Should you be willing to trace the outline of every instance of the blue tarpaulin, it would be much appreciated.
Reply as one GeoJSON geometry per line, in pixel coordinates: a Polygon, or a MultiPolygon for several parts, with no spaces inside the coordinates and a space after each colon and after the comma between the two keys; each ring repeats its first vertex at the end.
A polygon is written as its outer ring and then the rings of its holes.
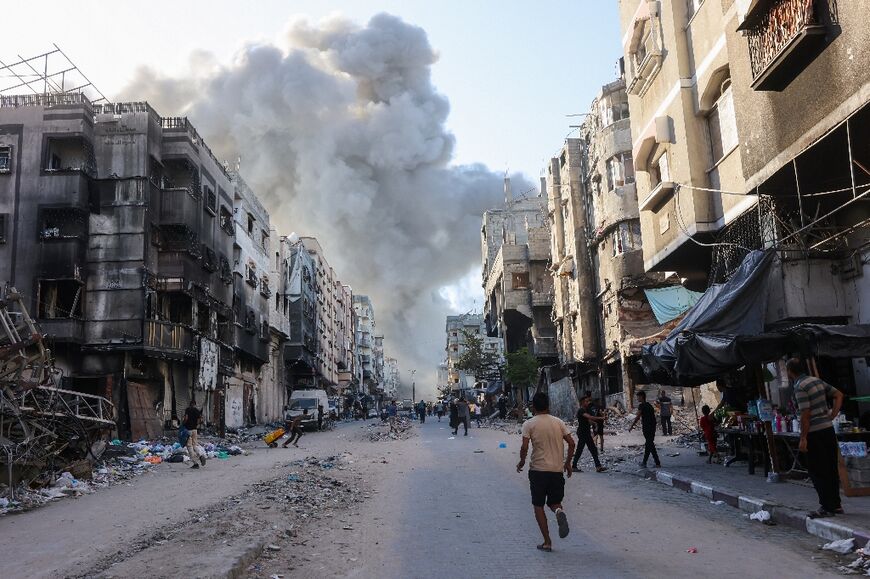
{"type": "Polygon", "coordinates": [[[663,325],[667,322],[674,319],[686,311],[697,303],[703,293],[691,291],[681,286],[673,286],[661,288],[643,290],[659,324],[663,325]]]}

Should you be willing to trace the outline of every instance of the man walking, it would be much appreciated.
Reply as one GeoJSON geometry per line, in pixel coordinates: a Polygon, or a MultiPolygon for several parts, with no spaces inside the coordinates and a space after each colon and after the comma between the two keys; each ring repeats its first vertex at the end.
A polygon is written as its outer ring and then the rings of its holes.
{"type": "Polygon", "coordinates": [[[190,458],[193,463],[191,468],[195,469],[199,469],[200,465],[205,466],[207,457],[203,454],[199,454],[198,435],[198,426],[202,419],[201,412],[196,406],[196,400],[192,399],[187,408],[183,420],[183,426],[189,433],[186,447],[190,458]],[[200,464],[196,464],[198,459],[200,464]]]}
{"type": "Polygon", "coordinates": [[[806,454],[806,464],[811,480],[819,498],[820,508],[808,514],[809,518],[821,518],[843,513],[839,491],[838,450],[837,441],[832,421],[839,414],[844,397],[840,391],[818,378],[806,376],[801,360],[794,358],[787,361],[786,366],[788,377],[793,382],[796,400],[800,414],[800,434],[799,451],[806,454]],[[833,397],[833,410],[828,409],[827,396],[833,397]]]}
{"type": "Polygon", "coordinates": [[[656,468],[662,467],[661,465],[654,441],[656,429],[656,422],[655,411],[652,405],[647,402],[646,392],[642,391],[638,391],[637,396],[639,403],[637,416],[632,424],[629,428],[629,432],[635,427],[638,421],[642,421],[642,432],[645,439],[645,445],[643,459],[640,467],[647,468],[648,458],[652,455],[656,468]]]}
{"type": "Polygon", "coordinates": [[[468,436],[468,429],[470,418],[470,412],[468,402],[462,397],[457,404],[458,418],[458,422],[454,430],[454,435],[458,435],[458,428],[461,423],[464,427],[464,436],[468,436]]]}
{"type": "Polygon", "coordinates": [[[543,537],[543,543],[536,547],[540,550],[549,552],[553,549],[544,505],[548,506],[555,514],[560,538],[565,538],[569,532],[567,517],[562,507],[565,480],[562,473],[566,472],[568,477],[572,476],[571,459],[575,445],[568,426],[561,420],[549,414],[549,399],[546,393],[538,392],[533,396],[532,403],[534,416],[522,425],[522,445],[520,451],[520,460],[516,467],[518,473],[523,470],[530,442],[532,446],[532,453],[529,468],[529,478],[531,495],[535,518],[543,537]],[[568,446],[567,458],[565,454],[565,442],[568,446]]]}
{"type": "Polygon", "coordinates": [[[588,448],[593,459],[597,473],[607,470],[600,462],[598,452],[595,443],[594,436],[591,429],[594,424],[605,421],[603,417],[596,416],[591,413],[591,405],[592,399],[590,395],[586,395],[580,402],[580,407],[577,412],[578,428],[577,432],[578,440],[575,453],[573,457],[572,469],[579,472],[578,464],[579,460],[582,455],[584,448],[588,448]]]}
{"type": "Polygon", "coordinates": [[[672,420],[671,422],[673,404],[670,397],[667,396],[666,391],[662,389],[656,402],[660,413],[660,418],[663,436],[667,436],[672,435],[672,420]]]}
{"type": "Polygon", "coordinates": [[[435,407],[435,412],[438,418],[438,422],[441,422],[441,418],[443,417],[444,411],[443,403],[440,400],[436,402],[435,407]]]}

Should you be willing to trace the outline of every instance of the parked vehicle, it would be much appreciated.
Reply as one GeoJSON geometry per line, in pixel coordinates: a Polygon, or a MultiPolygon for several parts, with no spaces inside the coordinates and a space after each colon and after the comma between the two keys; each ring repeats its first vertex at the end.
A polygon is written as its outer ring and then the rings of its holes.
{"type": "Polygon", "coordinates": [[[325,390],[319,389],[306,389],[304,390],[296,390],[291,393],[290,402],[288,406],[287,414],[291,419],[303,414],[304,410],[308,409],[308,417],[302,420],[303,426],[309,426],[314,425],[316,429],[318,405],[322,405],[325,413],[329,413],[330,402],[325,390]]]}

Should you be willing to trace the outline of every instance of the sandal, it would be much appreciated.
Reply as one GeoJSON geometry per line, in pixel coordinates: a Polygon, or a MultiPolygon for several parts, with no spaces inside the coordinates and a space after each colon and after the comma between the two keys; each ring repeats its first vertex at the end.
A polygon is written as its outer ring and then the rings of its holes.
{"type": "Polygon", "coordinates": [[[820,507],[818,510],[810,512],[807,516],[812,519],[825,518],[831,517],[835,516],[835,513],[826,510],[820,507]]]}
{"type": "Polygon", "coordinates": [[[547,552],[552,552],[552,546],[544,544],[540,544],[536,546],[538,550],[541,550],[547,552]]]}

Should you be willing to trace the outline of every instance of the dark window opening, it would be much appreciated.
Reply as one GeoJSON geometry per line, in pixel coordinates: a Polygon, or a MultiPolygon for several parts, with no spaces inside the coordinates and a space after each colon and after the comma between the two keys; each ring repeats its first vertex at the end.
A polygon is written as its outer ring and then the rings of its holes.
{"type": "Polygon", "coordinates": [[[8,214],[0,214],[0,244],[5,244],[7,240],[7,230],[8,214]]]}
{"type": "Polygon", "coordinates": [[[523,272],[521,273],[512,273],[512,289],[516,290],[525,289],[529,289],[529,272],[523,272]]]}
{"type": "Polygon", "coordinates": [[[37,289],[38,311],[38,317],[42,319],[73,318],[80,318],[82,314],[82,283],[76,280],[39,280],[37,289]]]}
{"type": "Polygon", "coordinates": [[[220,226],[227,234],[232,235],[234,234],[234,229],[233,216],[231,212],[227,207],[222,205],[220,208],[220,226]]]}
{"type": "Polygon", "coordinates": [[[250,213],[248,213],[247,216],[247,231],[249,235],[249,236],[253,236],[255,224],[255,220],[254,216],[250,213]]]}
{"type": "Polygon", "coordinates": [[[164,159],[164,167],[162,189],[183,189],[198,199],[202,192],[199,171],[198,167],[186,159],[164,159]]]}
{"type": "Polygon", "coordinates": [[[193,302],[190,296],[177,292],[172,292],[162,296],[164,304],[164,311],[170,322],[191,326],[193,321],[193,302]]]}
{"type": "Polygon", "coordinates": [[[93,147],[89,141],[79,136],[69,136],[71,137],[48,138],[43,167],[46,172],[73,172],[80,171],[93,176],[96,171],[96,162],[93,147]]]}
{"type": "Polygon", "coordinates": [[[57,208],[40,208],[39,239],[43,240],[62,239],[79,239],[87,236],[87,226],[88,218],[86,212],[74,207],[61,207],[57,208]]]}
{"type": "Polygon", "coordinates": [[[204,195],[204,209],[212,215],[216,214],[217,199],[216,195],[214,191],[210,186],[207,185],[203,187],[204,195]]]}
{"type": "Polygon", "coordinates": [[[198,302],[197,307],[196,329],[203,334],[210,335],[210,309],[206,306],[198,302]]]}

